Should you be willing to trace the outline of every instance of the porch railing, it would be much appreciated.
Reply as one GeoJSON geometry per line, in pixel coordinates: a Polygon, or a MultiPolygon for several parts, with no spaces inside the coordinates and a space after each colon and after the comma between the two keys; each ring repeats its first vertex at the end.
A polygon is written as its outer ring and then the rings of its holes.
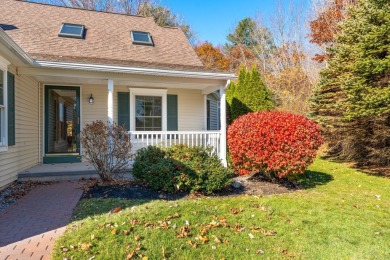
{"type": "Polygon", "coordinates": [[[186,144],[191,147],[194,146],[211,147],[213,153],[220,154],[220,147],[221,135],[220,131],[128,131],[132,146],[132,154],[134,154],[140,149],[146,147],[150,145],[155,145],[163,147],[169,147],[173,145],[180,144],[186,144]]]}

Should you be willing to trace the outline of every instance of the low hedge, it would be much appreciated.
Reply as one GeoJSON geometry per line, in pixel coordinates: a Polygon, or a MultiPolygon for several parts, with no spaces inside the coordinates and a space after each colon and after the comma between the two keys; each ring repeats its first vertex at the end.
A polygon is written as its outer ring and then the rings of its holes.
{"type": "Polygon", "coordinates": [[[162,148],[154,146],[150,146],[140,149],[137,153],[133,167],[133,176],[137,179],[146,181],[152,189],[168,192],[184,191],[199,192],[209,194],[222,189],[231,183],[232,172],[224,167],[216,154],[211,154],[210,150],[200,147],[189,147],[185,145],[177,145],[169,148],[162,148]]]}

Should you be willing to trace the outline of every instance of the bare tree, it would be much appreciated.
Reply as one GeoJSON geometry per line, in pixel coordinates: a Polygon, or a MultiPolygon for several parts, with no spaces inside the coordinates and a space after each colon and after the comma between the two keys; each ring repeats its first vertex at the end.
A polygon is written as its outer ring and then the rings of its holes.
{"type": "Polygon", "coordinates": [[[40,2],[43,2],[55,5],[65,6],[91,10],[104,11],[122,13],[133,15],[141,15],[146,11],[144,10],[152,6],[156,6],[156,0],[43,0],[40,2]]]}
{"type": "Polygon", "coordinates": [[[309,15],[305,12],[304,3],[290,0],[286,4],[284,0],[280,0],[276,10],[269,19],[262,19],[260,15],[255,19],[257,26],[252,36],[258,44],[252,48],[257,60],[259,69],[267,86],[273,91],[279,109],[301,114],[306,114],[308,111],[308,99],[312,92],[313,86],[317,83],[319,67],[317,63],[311,59],[315,46],[309,43],[306,37],[308,33],[308,19],[309,15]],[[269,25],[262,21],[270,21],[269,25]],[[272,41],[272,45],[266,43],[272,41]],[[272,48],[266,47],[271,45],[272,48]],[[262,28],[270,28],[265,30],[262,28]]]}

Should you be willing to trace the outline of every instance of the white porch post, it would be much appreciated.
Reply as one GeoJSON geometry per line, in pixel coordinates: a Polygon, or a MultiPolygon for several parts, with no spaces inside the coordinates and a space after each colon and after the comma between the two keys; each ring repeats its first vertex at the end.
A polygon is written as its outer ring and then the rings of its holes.
{"type": "Polygon", "coordinates": [[[220,149],[220,157],[224,166],[227,167],[227,161],[226,157],[227,149],[227,143],[226,138],[227,140],[226,111],[226,89],[230,83],[230,79],[225,86],[220,87],[220,110],[221,108],[220,115],[221,132],[220,149]]]}
{"type": "Polygon", "coordinates": [[[114,112],[113,114],[114,110],[113,94],[114,88],[114,84],[113,80],[109,79],[108,82],[108,122],[109,124],[113,124],[114,112]]]}
{"type": "Polygon", "coordinates": [[[207,96],[206,94],[202,95],[204,96],[204,130],[208,130],[207,127],[207,96]]]}

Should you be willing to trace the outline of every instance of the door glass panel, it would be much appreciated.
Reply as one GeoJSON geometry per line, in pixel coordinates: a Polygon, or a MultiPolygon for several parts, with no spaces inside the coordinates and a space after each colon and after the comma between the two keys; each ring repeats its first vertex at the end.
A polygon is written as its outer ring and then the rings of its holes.
{"type": "Polygon", "coordinates": [[[77,114],[77,95],[76,90],[56,89],[48,89],[47,119],[47,142],[48,140],[47,149],[47,153],[74,153],[78,152],[77,137],[77,127],[78,121],[77,114]]]}

